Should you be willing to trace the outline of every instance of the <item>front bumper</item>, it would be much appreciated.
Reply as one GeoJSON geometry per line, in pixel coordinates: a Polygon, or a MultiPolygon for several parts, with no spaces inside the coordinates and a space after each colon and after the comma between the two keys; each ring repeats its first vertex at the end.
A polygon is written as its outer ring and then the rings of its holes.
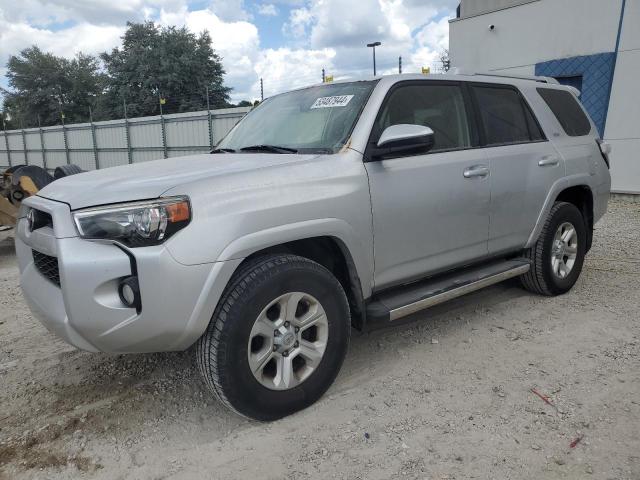
{"type": "Polygon", "coordinates": [[[23,204],[51,215],[54,224],[30,232],[25,218],[19,219],[16,228],[16,248],[21,276],[21,286],[28,304],[34,314],[48,330],[80,349],[91,351],[138,353],[187,349],[205,330],[224,287],[240,261],[219,262],[188,266],[178,263],[163,245],[133,249],[129,249],[110,243],[102,243],[84,240],[78,237],[71,222],[71,213],[67,204],[32,196],[23,204]],[[119,280],[134,274],[138,276],[142,306],[139,312],[123,304],[118,294],[119,280]],[[60,286],[45,276],[34,262],[33,251],[57,258],[60,286]]]}

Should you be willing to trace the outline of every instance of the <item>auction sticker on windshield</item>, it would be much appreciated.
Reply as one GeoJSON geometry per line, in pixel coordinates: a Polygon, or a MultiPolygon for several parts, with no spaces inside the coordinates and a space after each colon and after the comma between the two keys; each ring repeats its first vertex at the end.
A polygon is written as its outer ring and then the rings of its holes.
{"type": "Polygon", "coordinates": [[[344,107],[350,102],[354,95],[342,95],[340,96],[335,96],[321,97],[316,99],[316,100],[310,108],[312,109],[319,108],[344,107]]]}

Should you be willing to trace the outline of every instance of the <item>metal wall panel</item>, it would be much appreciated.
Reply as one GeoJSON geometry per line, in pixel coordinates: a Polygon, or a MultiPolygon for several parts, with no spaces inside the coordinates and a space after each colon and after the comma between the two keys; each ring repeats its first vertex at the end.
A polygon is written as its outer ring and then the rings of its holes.
{"type": "Polygon", "coordinates": [[[4,132],[0,132],[0,170],[12,165],[25,163],[25,158],[32,164],[43,166],[43,154],[46,158],[46,166],[50,171],[68,162],[77,164],[82,168],[88,170],[96,168],[95,156],[97,156],[99,169],[128,164],[130,157],[132,162],[150,161],[163,158],[166,147],[167,157],[177,157],[208,152],[210,148],[209,128],[208,119],[210,113],[214,144],[220,141],[246,113],[250,111],[250,107],[234,108],[167,115],[163,117],[157,116],[128,119],[128,134],[129,142],[127,142],[127,122],[123,119],[94,123],[95,135],[95,153],[91,124],[72,124],[64,126],[44,127],[41,132],[38,128],[24,129],[24,143],[22,130],[6,131],[9,144],[9,153],[7,153],[4,132]],[[163,147],[162,126],[164,120],[166,145],[163,147]],[[44,149],[40,139],[42,134],[44,149]]]}
{"type": "Polygon", "coordinates": [[[163,159],[163,150],[148,151],[150,150],[138,150],[133,152],[133,162],[136,163],[154,160],[163,159]]]}
{"type": "Polygon", "coordinates": [[[151,147],[162,146],[162,128],[160,123],[140,122],[130,122],[129,126],[130,130],[130,140],[132,147],[151,147]]]}
{"type": "Polygon", "coordinates": [[[128,165],[128,159],[126,151],[121,152],[119,151],[100,151],[99,156],[100,168],[106,168],[124,165],[128,165]]]}
{"type": "Polygon", "coordinates": [[[25,142],[28,150],[34,150],[36,149],[41,150],[40,137],[38,130],[25,130],[25,142]]]}
{"type": "Polygon", "coordinates": [[[95,169],[95,164],[93,154],[93,152],[89,151],[70,151],[69,155],[70,163],[75,164],[84,170],[91,170],[95,169]]]}
{"type": "Polygon", "coordinates": [[[114,124],[96,123],[96,142],[99,149],[107,147],[110,148],[126,148],[126,134],[124,121],[120,122],[122,123],[114,124]]]}
{"type": "Polygon", "coordinates": [[[46,149],[65,149],[64,138],[62,128],[58,127],[53,127],[49,128],[43,129],[43,136],[46,149]]]}
{"type": "Polygon", "coordinates": [[[206,115],[202,118],[198,118],[191,120],[165,120],[167,145],[172,147],[195,146],[209,146],[209,136],[206,115]]]}
{"type": "Polygon", "coordinates": [[[37,151],[29,151],[27,154],[28,164],[31,165],[36,165],[38,166],[43,167],[42,157],[41,152],[37,151]]]}
{"type": "Polygon", "coordinates": [[[76,126],[67,129],[67,141],[69,149],[93,149],[93,144],[91,130],[89,124],[81,126],[76,126]]]}
{"type": "Polygon", "coordinates": [[[63,165],[67,163],[66,156],[64,151],[60,152],[58,151],[52,152],[48,151],[47,154],[47,168],[53,170],[58,166],[63,165]]]}
{"type": "Polygon", "coordinates": [[[9,145],[10,150],[23,150],[23,145],[22,134],[18,131],[10,131],[12,132],[7,132],[9,145]]]}

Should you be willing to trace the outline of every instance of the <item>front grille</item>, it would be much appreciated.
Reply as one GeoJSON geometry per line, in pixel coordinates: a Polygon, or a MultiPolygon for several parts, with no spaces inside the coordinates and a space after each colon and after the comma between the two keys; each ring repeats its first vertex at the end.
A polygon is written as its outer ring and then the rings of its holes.
{"type": "Polygon", "coordinates": [[[60,280],[59,273],[58,262],[57,258],[33,250],[34,263],[39,272],[45,277],[49,280],[54,283],[58,286],[60,286],[60,280]]]}

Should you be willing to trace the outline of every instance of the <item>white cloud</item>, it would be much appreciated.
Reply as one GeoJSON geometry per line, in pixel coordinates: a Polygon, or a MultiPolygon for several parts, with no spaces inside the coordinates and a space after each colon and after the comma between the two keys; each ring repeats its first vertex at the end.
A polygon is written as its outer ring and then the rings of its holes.
{"type": "Polygon", "coordinates": [[[229,22],[251,20],[253,16],[247,12],[244,4],[244,0],[211,0],[209,6],[208,10],[214,13],[219,18],[224,21],[229,22]]]}
{"type": "Polygon", "coordinates": [[[164,25],[185,25],[196,34],[206,29],[211,34],[213,47],[221,57],[226,71],[226,84],[234,89],[232,95],[234,101],[259,98],[259,78],[264,77],[266,96],[291,88],[320,81],[322,68],[337,78],[364,76],[371,74],[371,50],[364,45],[372,40],[384,43],[377,51],[378,73],[392,73],[397,71],[398,56],[403,55],[405,72],[419,71],[420,67],[436,63],[439,52],[448,46],[448,23],[445,17],[454,10],[458,0],[302,0],[258,0],[252,12],[247,11],[245,0],[211,0],[206,8],[190,12],[187,0],[32,0],[0,0],[0,69],[6,64],[7,58],[34,43],[55,54],[70,57],[79,51],[95,54],[118,46],[127,21],[155,20],[164,25]],[[283,10],[289,12],[289,17],[281,29],[285,33],[286,47],[262,49],[260,35],[253,15],[276,16],[283,10]]]}
{"type": "Polygon", "coordinates": [[[378,73],[397,73],[398,57],[403,56],[405,66],[403,72],[420,71],[418,65],[425,61],[427,66],[437,60],[437,53],[448,45],[448,18],[457,4],[457,0],[434,0],[427,2],[423,0],[351,0],[347,9],[342,0],[308,0],[303,7],[292,10],[283,31],[297,42],[299,47],[312,49],[333,48],[336,52],[334,63],[341,75],[356,76],[371,74],[371,51],[365,47],[368,42],[379,41],[383,44],[377,49],[378,73]],[[444,30],[444,47],[441,34],[444,30]],[[421,35],[418,40],[416,31],[421,35]]]}
{"type": "Polygon", "coordinates": [[[291,9],[289,16],[289,21],[283,25],[283,32],[297,38],[301,38],[306,37],[307,29],[312,23],[314,19],[313,15],[310,9],[304,8],[291,9]]]}
{"type": "Polygon", "coordinates": [[[265,16],[277,16],[278,14],[278,10],[274,4],[261,4],[257,6],[258,12],[258,13],[265,16]]]}
{"type": "Polygon", "coordinates": [[[25,23],[18,23],[7,21],[0,11],[0,75],[6,74],[5,67],[10,55],[18,54],[23,49],[35,44],[43,49],[56,55],[70,58],[81,52],[91,54],[96,54],[114,47],[120,43],[120,38],[124,31],[124,27],[112,26],[98,26],[87,23],[80,23],[66,29],[62,32],[56,32],[50,29],[33,27],[25,23]]]}
{"type": "Polygon", "coordinates": [[[259,78],[264,78],[264,87],[265,97],[280,93],[289,89],[320,83],[322,79],[322,68],[327,69],[327,74],[333,70],[333,60],[336,52],[332,49],[311,50],[281,48],[277,49],[268,49],[261,53],[254,69],[259,77],[253,89],[259,89],[259,78]]]}
{"type": "Polygon", "coordinates": [[[438,64],[440,53],[448,49],[449,42],[448,41],[449,27],[447,19],[445,18],[439,21],[430,23],[422,28],[416,35],[416,43],[417,47],[410,57],[410,67],[415,71],[420,71],[421,67],[438,64]]]}
{"type": "Polygon", "coordinates": [[[174,10],[186,4],[186,0],[46,0],[22,0],[18,2],[11,0],[0,0],[0,16],[6,20],[15,23],[27,23],[32,26],[43,27],[49,27],[53,24],[63,22],[86,23],[97,25],[109,25],[124,24],[128,21],[139,21],[156,14],[162,9],[174,10]]]}

